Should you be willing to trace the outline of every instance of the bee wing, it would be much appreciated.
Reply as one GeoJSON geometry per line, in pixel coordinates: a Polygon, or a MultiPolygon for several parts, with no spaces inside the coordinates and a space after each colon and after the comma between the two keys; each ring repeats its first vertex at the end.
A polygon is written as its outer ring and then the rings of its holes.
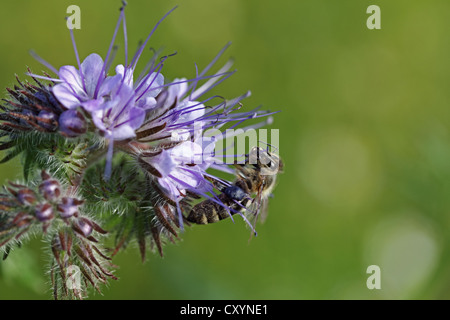
{"type": "Polygon", "coordinates": [[[268,202],[269,202],[267,198],[263,198],[261,202],[260,215],[259,213],[260,219],[260,221],[263,223],[266,219],[268,215],[268,202]]]}
{"type": "Polygon", "coordinates": [[[247,209],[246,212],[246,216],[252,225],[254,230],[257,221],[260,215],[261,209],[262,207],[264,210],[265,204],[265,203],[264,199],[262,195],[262,190],[263,186],[261,186],[260,190],[258,190],[256,197],[252,200],[250,205],[247,209]]]}
{"type": "Polygon", "coordinates": [[[219,191],[221,191],[225,188],[229,186],[229,182],[228,185],[226,182],[219,178],[211,176],[204,176],[207,181],[211,182],[213,188],[219,191]]]}
{"type": "Polygon", "coordinates": [[[256,235],[256,224],[261,214],[261,209],[263,213],[265,212],[267,207],[267,203],[266,199],[263,198],[261,193],[258,193],[256,197],[252,200],[250,204],[246,209],[244,215],[244,217],[246,221],[248,226],[252,230],[249,241],[252,239],[253,235],[256,235]]]}

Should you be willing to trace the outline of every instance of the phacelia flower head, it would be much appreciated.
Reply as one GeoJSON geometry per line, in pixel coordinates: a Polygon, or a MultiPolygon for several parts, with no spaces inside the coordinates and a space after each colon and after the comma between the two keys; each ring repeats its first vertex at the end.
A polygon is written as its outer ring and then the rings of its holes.
{"type": "MultiPolygon", "coordinates": [[[[106,157],[105,178],[110,179],[114,148],[118,148],[136,157],[142,169],[147,172],[155,187],[178,211],[180,225],[182,225],[181,203],[193,195],[209,198],[216,201],[214,180],[220,180],[206,172],[210,167],[229,172],[233,171],[226,165],[219,165],[212,161],[215,141],[208,141],[203,136],[204,132],[211,129],[235,128],[247,120],[264,117],[266,120],[242,129],[256,128],[268,123],[270,113],[257,110],[241,112],[241,101],[249,96],[250,91],[229,101],[218,95],[206,97],[208,92],[232,75],[232,61],[228,61],[217,72],[210,74],[210,70],[228,47],[228,43],[209,64],[193,78],[180,77],[167,82],[162,73],[165,62],[171,56],[164,56],[158,60],[155,55],[141,73],[135,74],[136,66],[145,47],[158,26],[175,8],[171,10],[156,24],[130,61],[128,60],[127,39],[124,5],[121,9],[120,14],[109,49],[104,59],[96,53],[89,54],[81,63],[72,30],[70,32],[78,66],[65,65],[58,70],[39,58],[57,74],[57,78],[41,77],[56,83],[51,89],[53,95],[64,109],[57,117],[61,133],[68,137],[77,136],[94,128],[108,143],[106,157]],[[109,74],[109,66],[113,65],[112,50],[119,28],[123,25],[125,44],[125,61],[113,68],[114,74],[109,74]]],[[[52,114],[42,114],[40,118],[52,120],[52,114]]],[[[227,135],[223,135],[215,139],[224,139],[227,135]]],[[[226,184],[231,182],[221,181],[226,184]]]]}
{"type": "Polygon", "coordinates": [[[94,52],[80,59],[72,29],[70,33],[77,63],[56,68],[35,54],[37,59],[55,74],[41,76],[28,72],[36,84],[22,83],[9,90],[10,98],[0,113],[0,150],[10,150],[3,162],[23,152],[25,185],[11,184],[0,197],[0,247],[14,239],[19,240],[30,229],[40,229],[51,238],[51,248],[53,256],[52,278],[59,269],[62,280],[69,265],[67,259],[73,259],[75,265],[84,267],[84,281],[97,288],[94,278],[114,277],[105,266],[109,259],[95,245],[98,241],[98,235],[107,233],[95,222],[97,214],[109,222],[116,239],[113,255],[135,238],[144,260],[147,243],[162,255],[162,243],[177,239],[179,230],[184,230],[184,225],[196,221],[189,218],[195,203],[200,202],[223,218],[238,213],[254,229],[242,212],[256,210],[273,188],[275,180],[259,177],[258,165],[250,168],[255,174],[250,177],[245,164],[240,166],[233,160],[239,156],[249,158],[247,154],[234,154],[234,140],[229,144],[228,139],[248,129],[256,129],[271,122],[271,112],[255,109],[244,112],[242,101],[251,95],[248,91],[230,100],[210,92],[233,74],[232,61],[228,61],[215,72],[210,72],[230,44],[225,45],[204,69],[195,68],[195,76],[178,75],[174,80],[167,79],[162,73],[172,54],[159,57],[156,52],[142,70],[136,70],[139,60],[151,37],[159,25],[175,8],[171,10],[159,20],[129,60],[124,4],[119,16],[108,51],[104,57],[94,52]],[[124,39],[125,59],[119,63],[114,62],[115,40],[122,26],[124,39]],[[219,177],[214,171],[226,172],[230,178],[219,177]],[[36,169],[42,170],[41,179],[37,178],[36,169]],[[225,157],[231,158],[231,162],[220,161],[225,157]],[[241,129],[230,134],[227,129],[241,129]],[[267,183],[271,189],[262,191],[267,183]]]}

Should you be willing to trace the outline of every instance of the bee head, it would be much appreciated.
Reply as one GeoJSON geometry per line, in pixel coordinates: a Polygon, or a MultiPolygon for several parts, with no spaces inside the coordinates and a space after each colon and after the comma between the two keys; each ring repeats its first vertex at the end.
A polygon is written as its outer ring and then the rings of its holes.
{"type": "Polygon", "coordinates": [[[264,149],[260,147],[253,147],[250,152],[248,159],[248,164],[252,164],[260,169],[260,175],[274,175],[278,173],[282,169],[283,165],[278,155],[274,153],[270,153],[269,151],[264,149]]]}

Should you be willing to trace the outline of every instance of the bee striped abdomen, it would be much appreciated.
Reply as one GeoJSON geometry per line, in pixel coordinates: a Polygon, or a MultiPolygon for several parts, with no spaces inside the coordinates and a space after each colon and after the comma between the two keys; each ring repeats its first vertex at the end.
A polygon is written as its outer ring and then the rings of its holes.
{"type": "MultiPolygon", "coordinates": [[[[190,212],[187,218],[188,221],[193,223],[200,224],[204,224],[213,223],[225,218],[229,215],[224,208],[217,203],[211,200],[206,200],[194,206],[190,212]]],[[[222,195],[219,195],[220,199],[222,195]]]]}
{"type": "Polygon", "coordinates": [[[232,210],[239,211],[238,205],[234,203],[230,205],[231,200],[224,194],[218,195],[218,200],[222,202],[226,206],[232,209],[229,211],[223,206],[218,203],[208,199],[194,206],[190,212],[187,218],[188,221],[197,224],[207,224],[212,223],[228,218],[232,214],[237,213],[232,211],[232,210]]]}

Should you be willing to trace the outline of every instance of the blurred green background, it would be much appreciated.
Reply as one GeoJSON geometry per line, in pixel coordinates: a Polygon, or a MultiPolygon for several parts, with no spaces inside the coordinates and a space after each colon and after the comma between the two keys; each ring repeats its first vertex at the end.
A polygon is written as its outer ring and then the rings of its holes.
{"type": "MultiPolygon", "coordinates": [[[[134,246],[115,257],[120,280],[111,282],[102,295],[91,293],[91,299],[450,299],[450,88],[449,1],[325,0],[225,0],[128,0],[127,23],[131,53],[162,15],[176,4],[181,5],[158,29],[150,45],[156,48],[164,47],[166,53],[179,52],[166,63],[163,73],[168,78],[195,75],[195,62],[201,69],[229,40],[234,43],[224,56],[234,56],[238,73],[222,84],[216,92],[231,98],[251,89],[253,96],[245,101],[246,110],[261,104],[267,109],[279,110],[272,128],[280,129],[280,152],[285,164],[266,222],[258,227],[259,236],[248,243],[249,231],[240,219],[186,229],[179,243],[166,246],[164,259],[153,253],[143,265],[134,246]],[[372,3],[381,7],[381,30],[368,30],[366,9],[372,3]],[[368,290],[366,269],[370,264],[381,267],[381,290],[368,290]]],[[[81,9],[81,30],[74,31],[82,60],[93,51],[105,56],[117,18],[120,1],[36,1],[2,1],[2,18],[0,22],[0,87],[13,86],[15,73],[23,75],[28,64],[36,73],[44,69],[26,53],[32,48],[56,67],[76,63],[64,19],[68,4],[78,4],[81,9]]],[[[0,263],[0,299],[51,299],[46,272],[47,255],[38,237],[0,263]]],[[[16,162],[0,166],[0,182],[20,177],[20,165],[16,162]]]]}

